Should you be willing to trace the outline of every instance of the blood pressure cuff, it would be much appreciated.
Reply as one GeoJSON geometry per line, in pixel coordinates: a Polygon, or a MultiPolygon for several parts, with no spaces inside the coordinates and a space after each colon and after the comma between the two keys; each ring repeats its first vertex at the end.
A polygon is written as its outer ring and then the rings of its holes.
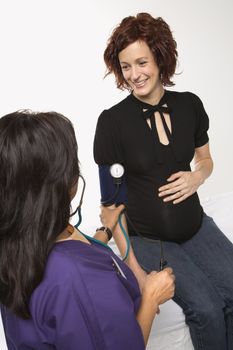
{"type": "Polygon", "coordinates": [[[114,204],[118,205],[124,203],[122,204],[127,204],[127,188],[124,174],[121,179],[120,184],[116,184],[110,172],[110,166],[108,165],[99,165],[99,177],[101,196],[101,202],[105,205],[109,205],[114,204]]]}

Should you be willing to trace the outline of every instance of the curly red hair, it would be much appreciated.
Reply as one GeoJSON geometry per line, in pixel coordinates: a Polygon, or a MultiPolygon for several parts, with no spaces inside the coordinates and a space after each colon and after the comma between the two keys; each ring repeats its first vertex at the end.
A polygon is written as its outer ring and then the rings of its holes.
{"type": "Polygon", "coordinates": [[[147,13],[140,13],[135,16],[131,16],[124,18],[121,22],[113,31],[108,41],[107,46],[104,52],[104,60],[107,67],[107,71],[106,76],[111,73],[115,74],[117,87],[121,89],[128,89],[130,88],[124,79],[118,57],[119,53],[129,45],[139,40],[144,41],[150,49],[159,68],[161,81],[164,86],[173,86],[174,84],[171,79],[175,72],[178,54],[176,41],[174,39],[169,26],[161,17],[155,18],[147,13]]]}

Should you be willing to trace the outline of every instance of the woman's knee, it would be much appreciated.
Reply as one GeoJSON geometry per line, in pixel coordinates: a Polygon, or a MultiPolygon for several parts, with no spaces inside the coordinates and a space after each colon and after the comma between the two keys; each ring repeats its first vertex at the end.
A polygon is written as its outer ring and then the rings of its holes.
{"type": "Polygon", "coordinates": [[[207,304],[201,306],[201,307],[194,309],[190,307],[185,310],[184,311],[187,323],[191,322],[196,324],[199,328],[203,328],[203,329],[210,326],[214,333],[214,331],[219,331],[220,329],[225,327],[224,315],[224,311],[221,305],[209,303],[205,303],[207,304]]]}

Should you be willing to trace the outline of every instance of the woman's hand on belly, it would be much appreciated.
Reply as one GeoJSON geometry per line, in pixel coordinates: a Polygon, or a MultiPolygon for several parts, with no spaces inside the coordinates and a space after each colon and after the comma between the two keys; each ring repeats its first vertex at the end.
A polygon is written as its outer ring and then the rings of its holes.
{"type": "Polygon", "coordinates": [[[198,171],[180,171],[173,174],[166,180],[170,183],[160,187],[158,190],[159,191],[158,196],[163,198],[163,201],[166,202],[172,201],[174,205],[183,201],[197,191],[197,190],[202,183],[202,180],[198,171]]]}

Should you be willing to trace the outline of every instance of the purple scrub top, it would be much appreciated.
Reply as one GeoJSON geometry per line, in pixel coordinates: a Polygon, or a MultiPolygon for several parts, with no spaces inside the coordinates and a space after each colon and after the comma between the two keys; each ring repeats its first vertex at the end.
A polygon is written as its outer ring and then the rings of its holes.
{"type": "Polygon", "coordinates": [[[142,333],[135,316],[139,306],[141,296],[136,279],[128,267],[108,248],[94,241],[90,245],[79,241],[68,240],[56,243],[49,256],[43,280],[33,293],[30,300],[31,320],[23,320],[10,312],[5,307],[1,306],[1,311],[8,349],[27,350],[31,349],[42,350],[49,349],[72,350],[91,350],[95,349],[102,350],[145,350],[142,333]]]}

